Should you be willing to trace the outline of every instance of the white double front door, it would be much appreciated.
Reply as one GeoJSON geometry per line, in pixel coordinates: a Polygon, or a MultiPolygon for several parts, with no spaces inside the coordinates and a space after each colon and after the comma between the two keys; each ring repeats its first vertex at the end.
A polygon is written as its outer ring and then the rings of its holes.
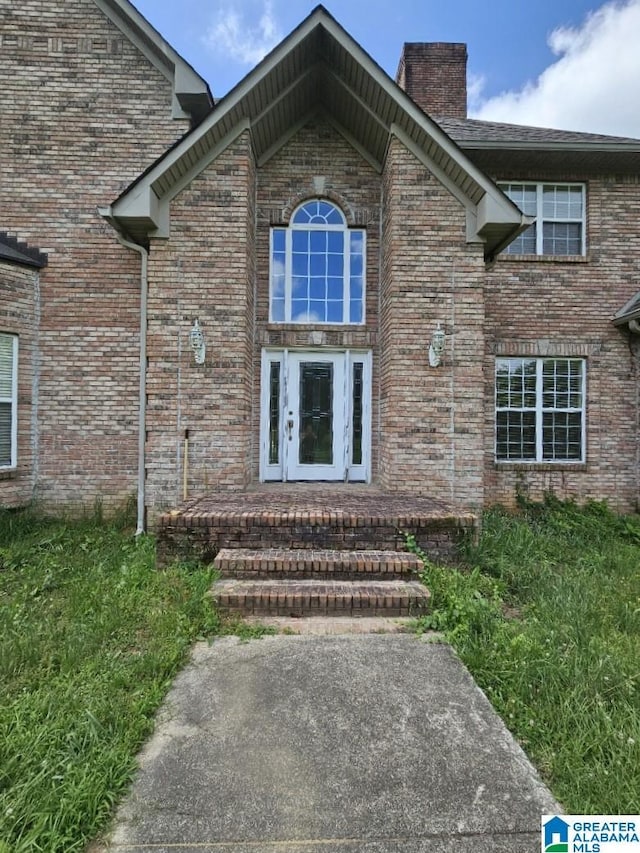
{"type": "Polygon", "coordinates": [[[370,481],[371,386],[370,353],[347,351],[336,352],[284,350],[264,350],[263,355],[261,381],[261,441],[260,480],[301,481],[370,481]]]}

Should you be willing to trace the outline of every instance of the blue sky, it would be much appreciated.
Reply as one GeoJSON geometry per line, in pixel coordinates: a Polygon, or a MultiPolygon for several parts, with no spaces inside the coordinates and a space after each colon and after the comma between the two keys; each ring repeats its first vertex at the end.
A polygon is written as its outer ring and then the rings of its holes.
{"type": "MultiPolygon", "coordinates": [[[[404,41],[462,41],[468,44],[470,115],[495,120],[640,137],[640,0],[613,0],[605,3],[589,0],[429,0],[326,0],[325,6],[344,27],[390,75],[394,76],[404,41]]],[[[228,92],[270,48],[288,34],[317,4],[301,0],[134,0],[136,6],[175,48],[207,79],[216,98],[228,92]]]]}

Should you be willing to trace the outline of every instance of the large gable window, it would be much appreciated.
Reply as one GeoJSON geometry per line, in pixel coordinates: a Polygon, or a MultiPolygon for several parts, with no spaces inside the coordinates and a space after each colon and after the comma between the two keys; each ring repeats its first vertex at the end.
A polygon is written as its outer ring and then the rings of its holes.
{"type": "Polygon", "coordinates": [[[518,462],[583,462],[585,455],[584,447],[585,401],[585,361],[578,358],[509,358],[496,360],[496,460],[518,462]]]}
{"type": "Polygon", "coordinates": [[[365,230],[348,228],[344,215],[336,206],[324,200],[315,199],[303,203],[294,213],[288,228],[276,227],[271,230],[270,322],[360,324],[364,321],[365,264],[365,230]]]}
{"type": "Polygon", "coordinates": [[[536,221],[507,247],[505,254],[560,256],[582,256],[586,253],[585,234],[585,188],[583,184],[522,183],[499,184],[503,191],[522,211],[525,215],[535,217],[536,221]]]}
{"type": "Polygon", "coordinates": [[[14,468],[17,463],[17,373],[18,339],[16,335],[0,333],[0,468],[14,468]]]}

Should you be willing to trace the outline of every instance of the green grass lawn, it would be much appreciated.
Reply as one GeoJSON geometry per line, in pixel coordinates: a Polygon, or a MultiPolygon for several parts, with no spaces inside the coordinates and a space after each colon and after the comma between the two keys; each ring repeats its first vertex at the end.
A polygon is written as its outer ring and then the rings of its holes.
{"type": "Polygon", "coordinates": [[[469,569],[457,572],[428,565],[423,578],[433,592],[435,610],[422,624],[443,630],[568,813],[638,813],[640,809],[640,517],[618,518],[600,503],[582,508],[552,500],[543,505],[530,505],[517,515],[496,509],[486,514],[481,542],[466,553],[469,569]]]}
{"type": "Polygon", "coordinates": [[[177,566],[164,572],[155,571],[153,541],[146,537],[137,540],[117,526],[87,521],[71,524],[35,519],[30,514],[0,514],[0,710],[0,853],[31,851],[77,851],[106,824],[114,801],[130,781],[136,751],[151,730],[153,714],[196,637],[217,631],[217,619],[205,598],[211,574],[199,568],[177,566]]]}
{"type": "MultiPolygon", "coordinates": [[[[16,513],[0,513],[0,853],[79,851],[106,826],[113,804],[129,783],[137,750],[151,730],[154,713],[194,639],[224,631],[206,597],[211,573],[197,566],[178,565],[156,572],[152,538],[134,540],[128,528],[96,519],[67,523],[16,513]]],[[[583,509],[554,502],[525,508],[520,514],[488,512],[480,544],[466,552],[467,566],[460,571],[428,565],[423,576],[434,594],[435,609],[420,626],[445,632],[568,812],[640,812],[640,519],[620,519],[598,504],[583,509]]]]}

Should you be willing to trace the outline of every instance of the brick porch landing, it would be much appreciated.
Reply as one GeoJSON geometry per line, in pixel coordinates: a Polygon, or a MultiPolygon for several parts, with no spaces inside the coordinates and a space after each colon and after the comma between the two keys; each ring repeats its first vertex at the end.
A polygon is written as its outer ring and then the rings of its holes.
{"type": "Polygon", "coordinates": [[[457,513],[446,503],[426,497],[383,491],[375,487],[360,485],[324,484],[261,484],[241,493],[221,494],[189,501],[161,515],[157,520],[158,563],[162,565],[176,558],[211,562],[222,548],[260,549],[269,548],[285,549],[406,551],[404,533],[412,534],[421,548],[432,558],[447,561],[455,559],[458,544],[463,536],[476,534],[479,519],[473,513],[457,513]]]}

